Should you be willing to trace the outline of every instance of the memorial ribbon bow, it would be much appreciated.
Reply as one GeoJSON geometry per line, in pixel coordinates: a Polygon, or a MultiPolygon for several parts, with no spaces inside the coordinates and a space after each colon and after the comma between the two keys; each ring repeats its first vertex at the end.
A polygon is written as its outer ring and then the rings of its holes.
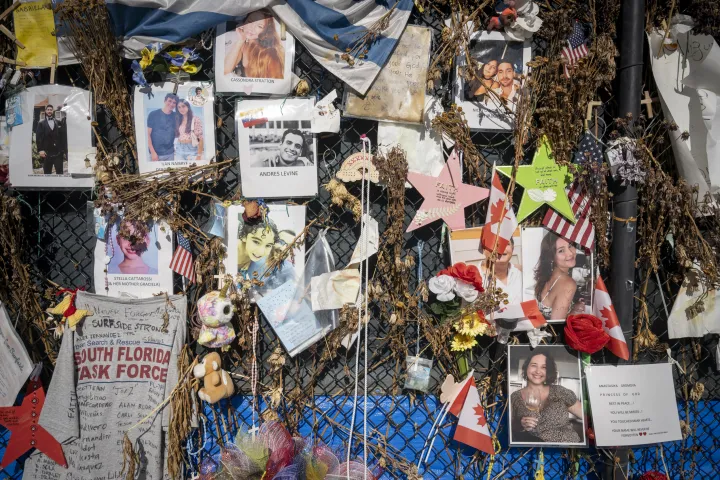
{"type": "Polygon", "coordinates": [[[63,300],[56,306],[46,310],[46,313],[62,315],[63,318],[67,320],[67,325],[71,330],[75,330],[77,324],[87,316],[90,312],[87,310],[77,309],[75,303],[75,299],[78,291],[84,291],[85,287],[79,287],[77,288],[60,288],[56,294],[57,295],[65,294],[63,300]]]}

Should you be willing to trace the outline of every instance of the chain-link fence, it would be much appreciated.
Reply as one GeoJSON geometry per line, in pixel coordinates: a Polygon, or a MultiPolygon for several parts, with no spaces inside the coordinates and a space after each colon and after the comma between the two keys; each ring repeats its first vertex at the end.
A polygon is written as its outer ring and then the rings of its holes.
{"type": "MultiPolygon", "coordinates": [[[[404,459],[410,464],[418,464],[423,445],[441,407],[436,395],[416,395],[401,388],[405,365],[387,352],[389,326],[374,316],[369,325],[368,342],[367,399],[359,395],[354,432],[362,433],[364,404],[367,400],[369,463],[384,465],[386,478],[405,478],[407,473],[386,459],[404,459]]],[[[650,469],[667,471],[671,478],[714,478],[720,475],[717,441],[718,411],[715,398],[719,388],[715,360],[716,338],[708,336],[703,339],[671,342],[672,353],[686,372],[675,371],[680,417],[688,423],[686,440],[663,446],[634,449],[629,471],[631,477],[650,469]],[[705,392],[701,401],[689,401],[689,390],[697,381],[705,384],[705,392]]],[[[25,228],[27,258],[39,288],[44,289],[46,279],[63,286],[93,288],[92,262],[95,237],[87,217],[87,203],[93,199],[93,192],[24,191],[14,193],[21,202],[25,228]]],[[[454,422],[448,418],[442,425],[427,463],[419,471],[426,478],[532,478],[537,467],[541,449],[507,448],[506,371],[506,347],[487,337],[474,349],[471,365],[479,375],[501,384],[498,397],[486,399],[488,419],[503,448],[494,458],[476,456],[451,439],[454,422]]],[[[298,433],[308,439],[328,444],[344,458],[353,408],[356,368],[354,347],[339,355],[324,368],[317,371],[318,353],[312,349],[289,360],[283,371],[283,393],[287,396],[296,389],[313,393],[304,408],[291,410],[298,433]]],[[[238,391],[233,400],[206,407],[199,432],[189,442],[187,451],[192,464],[217,453],[219,445],[230,442],[238,428],[248,428],[252,416],[249,373],[239,366],[235,372],[238,391]]],[[[343,118],[340,133],[318,135],[318,174],[321,185],[329,181],[347,156],[361,150],[360,136],[365,134],[376,144],[377,122],[343,118]]],[[[326,235],[339,266],[347,265],[360,233],[352,214],[330,205],[330,194],[321,187],[319,196],[306,203],[308,220],[321,217],[330,229],[326,235]]],[[[441,221],[404,236],[404,250],[418,261],[409,284],[414,289],[419,276],[427,279],[449,263],[449,249],[441,221]]],[[[614,452],[593,449],[544,449],[545,478],[592,477],[614,461],[614,452]]],[[[667,264],[644,295],[636,286],[637,308],[646,303],[653,331],[667,342],[666,319],[678,285],[671,280],[672,260],[668,252],[667,264]]],[[[215,108],[218,161],[237,157],[234,113],[237,96],[217,95],[215,108]]],[[[341,97],[345,86],[323,68],[298,44],[294,70],[297,75],[310,81],[311,93],[319,98],[336,88],[341,97]]],[[[512,135],[505,133],[496,134],[478,133],[473,139],[489,161],[508,165],[513,155],[512,135]]],[[[280,343],[269,326],[263,319],[259,383],[261,387],[271,383],[266,360],[280,343]]],[[[385,229],[387,198],[382,186],[371,186],[372,215],[380,224],[380,233],[385,229]]],[[[416,323],[408,322],[404,333],[410,354],[429,351],[416,323]]],[[[214,193],[221,198],[231,198],[238,188],[238,170],[229,171],[214,193]]],[[[110,146],[119,142],[110,115],[100,109],[98,119],[102,135],[110,146]]],[[[414,189],[406,189],[405,225],[409,223],[423,199],[414,189]]],[[[66,68],[59,73],[58,83],[88,85],[79,68],[66,68]]],[[[208,205],[187,204],[187,214],[202,224],[208,217],[208,205]]],[[[21,478],[24,457],[0,473],[0,478],[21,478]]],[[[466,210],[470,225],[483,224],[485,205],[466,210]]],[[[430,388],[436,394],[447,369],[435,363],[430,388]]],[[[353,442],[352,459],[362,455],[362,438],[353,442]]],[[[7,446],[8,432],[0,429],[0,452],[7,446]]],[[[285,397],[276,410],[282,419],[288,411],[285,397]]],[[[439,25],[414,16],[414,22],[429,25],[437,30],[439,25]]],[[[613,362],[612,355],[598,354],[593,360],[613,362]]],[[[258,414],[267,408],[267,397],[260,397],[258,414]]],[[[562,343],[562,332],[556,328],[555,343],[562,343]]],[[[642,361],[664,361],[663,354],[642,361]]],[[[312,243],[319,230],[313,228],[308,243],[312,243]]],[[[209,78],[212,61],[204,62],[209,78]]],[[[350,186],[351,193],[359,194],[359,186],[350,186]]],[[[447,86],[436,93],[447,96],[447,86]]],[[[359,386],[362,393],[362,361],[359,386]]]]}

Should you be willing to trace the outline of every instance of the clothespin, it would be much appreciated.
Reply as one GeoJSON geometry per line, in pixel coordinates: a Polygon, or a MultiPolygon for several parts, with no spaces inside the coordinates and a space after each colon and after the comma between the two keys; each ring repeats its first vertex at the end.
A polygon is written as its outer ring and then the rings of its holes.
{"type": "Polygon", "coordinates": [[[55,82],[55,76],[57,64],[57,55],[52,54],[51,58],[51,62],[50,79],[50,84],[54,84],[55,82]]]}
{"type": "Polygon", "coordinates": [[[644,91],[644,99],[640,101],[641,105],[646,105],[648,116],[648,118],[652,118],[654,117],[654,113],[652,107],[652,103],[658,101],[658,97],[653,97],[651,98],[648,91],[644,91]]]}
{"type": "Polygon", "coordinates": [[[21,5],[21,1],[20,0],[16,0],[10,7],[0,14],[0,21],[2,21],[21,5]]]}
{"type": "MultiPolygon", "coordinates": [[[[603,103],[599,101],[590,101],[588,104],[586,112],[586,118],[584,122],[586,132],[589,128],[589,122],[592,118],[593,112],[594,107],[600,107],[603,103]]],[[[597,113],[596,115],[596,125],[597,123],[597,113]]]]}
{"type": "Polygon", "coordinates": [[[9,29],[3,25],[0,25],[0,32],[7,36],[9,38],[20,48],[24,49],[26,48],[9,29]]]}
{"type": "Polygon", "coordinates": [[[26,63],[21,61],[17,61],[14,59],[9,58],[2,56],[0,56],[0,62],[7,64],[14,65],[22,66],[26,66],[26,63]]]}
{"type": "Polygon", "coordinates": [[[283,41],[287,40],[286,39],[286,27],[285,23],[281,21],[280,24],[281,29],[280,32],[280,39],[283,41]]]}

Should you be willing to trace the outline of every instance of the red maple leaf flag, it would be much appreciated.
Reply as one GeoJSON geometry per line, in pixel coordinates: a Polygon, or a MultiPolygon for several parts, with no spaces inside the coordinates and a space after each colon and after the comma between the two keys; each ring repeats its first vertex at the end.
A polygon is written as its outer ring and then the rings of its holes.
{"type": "Polygon", "coordinates": [[[607,289],[600,275],[598,275],[595,286],[593,304],[593,314],[603,322],[603,328],[610,336],[610,340],[606,347],[618,357],[625,360],[629,360],[629,350],[624,335],[607,289]]]}
{"type": "Polygon", "coordinates": [[[512,206],[512,202],[508,199],[497,172],[493,170],[492,184],[490,190],[488,211],[486,217],[486,223],[483,229],[482,238],[482,247],[492,252],[497,238],[497,252],[501,253],[504,252],[518,224],[512,206]]]}
{"type": "Polygon", "coordinates": [[[454,437],[455,440],[480,450],[489,454],[495,454],[491,437],[485,416],[484,410],[481,405],[479,394],[473,377],[470,385],[458,422],[454,437]]]}

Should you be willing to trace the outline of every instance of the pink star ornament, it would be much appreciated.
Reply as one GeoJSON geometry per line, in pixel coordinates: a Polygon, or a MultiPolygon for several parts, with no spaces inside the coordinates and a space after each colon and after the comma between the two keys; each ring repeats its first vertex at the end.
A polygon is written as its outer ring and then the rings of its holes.
{"type": "Polygon", "coordinates": [[[488,197],[490,193],[488,189],[462,183],[462,178],[459,157],[454,149],[448,160],[439,176],[435,177],[410,172],[407,179],[423,196],[424,200],[407,230],[409,232],[442,218],[451,230],[464,229],[465,223],[464,208],[488,197]]]}

